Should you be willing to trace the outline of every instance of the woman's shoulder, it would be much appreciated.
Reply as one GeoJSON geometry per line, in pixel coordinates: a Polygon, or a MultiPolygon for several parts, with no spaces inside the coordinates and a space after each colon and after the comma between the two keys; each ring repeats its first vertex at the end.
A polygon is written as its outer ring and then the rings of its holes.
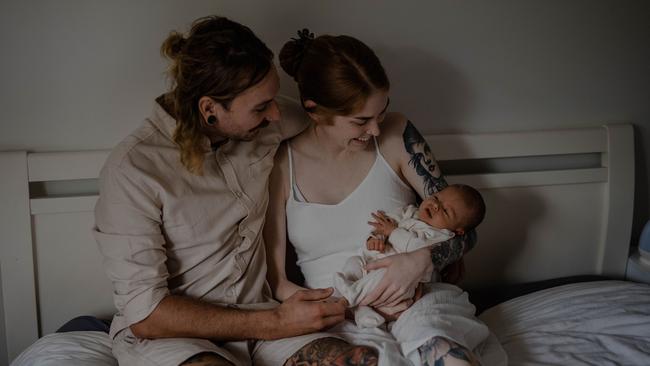
{"type": "Polygon", "coordinates": [[[381,125],[381,133],[377,140],[381,149],[383,155],[388,159],[398,159],[404,150],[403,134],[407,125],[409,122],[407,118],[403,114],[396,112],[389,112],[386,116],[381,125]]]}

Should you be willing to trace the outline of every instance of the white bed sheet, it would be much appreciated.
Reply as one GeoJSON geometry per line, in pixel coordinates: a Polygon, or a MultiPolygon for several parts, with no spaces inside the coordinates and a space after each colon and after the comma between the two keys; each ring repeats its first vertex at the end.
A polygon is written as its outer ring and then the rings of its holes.
{"type": "Polygon", "coordinates": [[[111,341],[106,333],[98,331],[76,331],[78,332],[55,333],[47,335],[41,338],[24,351],[12,362],[11,366],[61,366],[65,365],[74,366],[117,366],[118,364],[111,351],[111,341]]]}
{"type": "MultiPolygon", "coordinates": [[[[596,281],[562,286],[540,291],[507,301],[483,312],[479,318],[484,321],[496,336],[508,355],[509,365],[650,365],[650,285],[619,281],[596,281]]],[[[118,365],[111,353],[111,343],[106,332],[70,332],[46,335],[27,349],[13,362],[12,366],[42,365],[47,366],[69,365],[74,366],[113,366],[118,365]]],[[[483,351],[485,366],[489,366],[489,345],[483,351]]]]}
{"type": "Polygon", "coordinates": [[[504,302],[482,313],[480,317],[496,335],[508,355],[509,365],[631,365],[650,366],[650,285],[619,281],[595,281],[561,286],[533,293],[504,302]]]}

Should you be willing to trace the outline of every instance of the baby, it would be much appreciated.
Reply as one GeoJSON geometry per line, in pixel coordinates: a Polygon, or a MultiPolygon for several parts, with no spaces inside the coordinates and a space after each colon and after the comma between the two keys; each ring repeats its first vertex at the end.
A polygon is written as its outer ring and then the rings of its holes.
{"type": "MultiPolygon", "coordinates": [[[[367,272],[364,268],[368,261],[399,253],[410,252],[448,240],[456,235],[463,235],[465,231],[475,228],[483,220],[485,213],[485,204],[479,192],[470,186],[457,184],[452,185],[425,199],[418,207],[410,204],[395,214],[379,211],[371,215],[376,221],[368,223],[374,227],[372,234],[367,240],[365,248],[361,248],[359,255],[353,256],[347,260],[342,272],[336,273],[334,277],[335,288],[349,303],[351,307],[357,306],[355,313],[355,320],[358,326],[366,328],[379,326],[385,322],[384,318],[368,306],[358,306],[364,297],[379,283],[385,272],[385,268],[367,272]]],[[[422,277],[421,282],[431,282],[432,272],[422,277]]],[[[412,297],[414,293],[407,296],[412,297]]]]}

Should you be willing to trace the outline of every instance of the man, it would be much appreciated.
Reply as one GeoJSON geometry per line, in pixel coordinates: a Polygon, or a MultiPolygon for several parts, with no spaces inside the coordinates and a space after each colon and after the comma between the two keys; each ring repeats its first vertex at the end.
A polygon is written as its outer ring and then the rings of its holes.
{"type": "Polygon", "coordinates": [[[94,233],[104,260],[104,267],[114,286],[114,301],[118,311],[112,323],[113,352],[121,365],[211,365],[280,364],[376,364],[377,352],[369,347],[355,346],[316,332],[344,320],[345,300],[324,302],[332,293],[331,289],[299,291],[281,305],[274,301],[265,278],[266,268],[262,228],[268,200],[267,184],[275,152],[281,141],[296,134],[304,128],[307,120],[298,106],[276,98],[279,82],[271,51],[246,27],[221,17],[208,17],[196,21],[187,37],[173,32],[162,45],[162,52],[171,60],[170,75],[174,83],[171,91],[157,99],[150,117],[114,149],[100,174],[100,198],[95,209],[96,225],[94,233]]]}

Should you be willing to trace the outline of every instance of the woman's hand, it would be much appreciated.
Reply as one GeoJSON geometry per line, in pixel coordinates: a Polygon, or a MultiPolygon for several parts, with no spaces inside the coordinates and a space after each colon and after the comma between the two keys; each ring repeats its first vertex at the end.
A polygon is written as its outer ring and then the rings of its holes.
{"type": "Polygon", "coordinates": [[[385,318],[387,322],[394,321],[398,319],[401,314],[409,308],[413,303],[417,301],[422,297],[423,291],[423,287],[421,283],[416,288],[415,296],[411,299],[408,299],[403,301],[392,307],[385,306],[385,307],[374,308],[375,311],[385,318]]]}
{"type": "Polygon", "coordinates": [[[377,287],[364,298],[360,304],[379,308],[385,306],[395,306],[402,301],[412,298],[421,278],[427,273],[432,273],[433,267],[430,256],[430,252],[428,248],[424,248],[413,252],[394,255],[368,263],[365,269],[369,271],[381,268],[386,268],[386,272],[377,287]]]}

